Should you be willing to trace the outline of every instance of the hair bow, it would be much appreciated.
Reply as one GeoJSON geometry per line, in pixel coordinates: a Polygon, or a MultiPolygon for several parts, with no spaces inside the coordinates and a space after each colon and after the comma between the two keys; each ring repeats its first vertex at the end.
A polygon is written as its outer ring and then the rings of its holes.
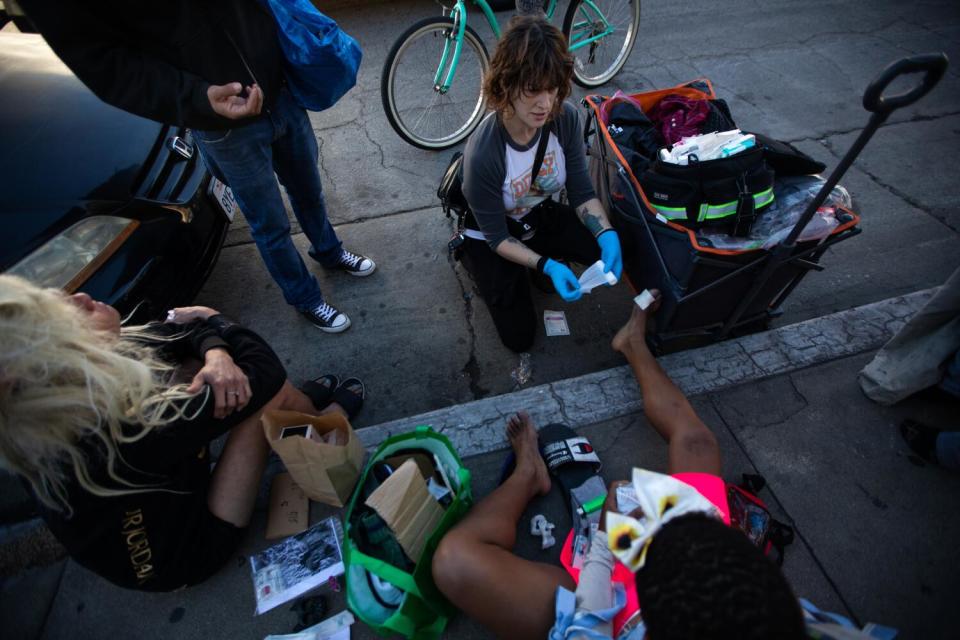
{"type": "Polygon", "coordinates": [[[670,476],[635,468],[632,475],[632,488],[641,513],[636,517],[610,511],[606,513],[606,527],[609,548],[621,563],[635,573],[644,565],[647,551],[654,535],[667,523],[674,518],[691,513],[702,513],[715,517],[721,517],[718,508],[690,485],[670,476]]]}

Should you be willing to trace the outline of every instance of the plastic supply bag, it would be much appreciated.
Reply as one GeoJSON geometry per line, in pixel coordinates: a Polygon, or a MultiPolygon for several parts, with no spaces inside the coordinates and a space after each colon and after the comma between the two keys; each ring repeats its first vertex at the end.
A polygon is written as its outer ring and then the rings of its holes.
{"type": "MultiPolygon", "coordinates": [[[[799,220],[808,205],[815,197],[825,182],[820,176],[779,177],[774,184],[775,199],[773,203],[759,214],[747,236],[739,237],[721,233],[711,233],[709,228],[703,228],[697,238],[701,244],[718,249],[738,251],[772,248],[785,239],[799,220]]],[[[848,191],[841,185],[837,185],[799,235],[798,241],[822,240],[827,237],[843,222],[846,215],[839,207],[852,208],[852,199],[848,191]]]]}
{"type": "Polygon", "coordinates": [[[321,111],[330,107],[355,85],[357,74],[362,58],[362,51],[356,40],[341,30],[337,23],[317,10],[309,0],[268,0],[268,5],[276,20],[279,43],[285,59],[284,71],[290,91],[298,104],[308,110],[321,111]]]}
{"type": "Polygon", "coordinates": [[[642,114],[643,110],[639,102],[631,96],[624,93],[619,89],[611,97],[603,102],[600,106],[600,119],[604,127],[610,123],[610,116],[612,108],[619,103],[626,103],[631,105],[637,109],[642,114]]]}

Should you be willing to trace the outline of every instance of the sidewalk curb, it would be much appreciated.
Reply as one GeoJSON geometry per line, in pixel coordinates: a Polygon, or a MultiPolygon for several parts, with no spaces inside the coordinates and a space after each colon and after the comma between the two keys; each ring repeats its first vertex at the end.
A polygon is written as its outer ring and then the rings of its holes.
{"type": "MultiPolygon", "coordinates": [[[[699,349],[664,356],[658,360],[672,380],[689,396],[713,392],[879,348],[933,295],[935,287],[775,329],[730,340],[699,349]]],[[[429,425],[449,438],[461,456],[468,457],[507,448],[503,426],[510,415],[521,408],[527,410],[537,425],[561,421],[576,428],[636,412],[643,406],[638,387],[627,365],[403,418],[357,430],[362,443],[371,450],[390,436],[408,431],[419,425],[429,425]]]]}

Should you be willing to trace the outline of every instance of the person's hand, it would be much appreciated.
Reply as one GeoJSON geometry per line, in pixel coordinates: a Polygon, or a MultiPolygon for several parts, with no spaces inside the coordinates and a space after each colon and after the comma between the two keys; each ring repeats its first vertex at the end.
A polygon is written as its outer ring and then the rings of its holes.
{"type": "Polygon", "coordinates": [[[568,267],[552,259],[548,259],[544,266],[543,271],[546,275],[550,277],[555,288],[563,300],[570,302],[578,300],[582,295],[578,279],[568,267]]]}
{"type": "Polygon", "coordinates": [[[219,313],[216,310],[208,307],[200,306],[190,306],[186,307],[175,308],[168,311],[165,323],[184,324],[197,320],[205,320],[219,313]]]}
{"type": "Polygon", "coordinates": [[[263,93],[259,86],[255,84],[246,87],[246,97],[243,96],[244,88],[240,81],[224,85],[210,85],[207,90],[208,99],[214,112],[229,119],[240,119],[258,115],[261,111],[263,100],[263,93]]]}
{"type": "Polygon", "coordinates": [[[202,388],[204,384],[210,385],[215,404],[214,417],[218,419],[222,419],[237,410],[243,409],[250,400],[252,393],[247,376],[235,363],[228,353],[223,348],[215,348],[207,351],[205,355],[205,364],[195,376],[186,391],[190,393],[198,393],[202,388]]]}
{"type": "Polygon", "coordinates": [[[622,258],[621,249],[617,232],[612,229],[608,229],[597,236],[597,242],[601,250],[601,259],[604,264],[604,273],[612,272],[619,281],[622,274],[622,258]]]}

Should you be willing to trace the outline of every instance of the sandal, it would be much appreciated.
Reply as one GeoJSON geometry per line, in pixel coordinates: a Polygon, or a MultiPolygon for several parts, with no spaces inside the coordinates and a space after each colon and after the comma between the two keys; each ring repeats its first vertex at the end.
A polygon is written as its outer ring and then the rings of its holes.
{"type": "Polygon", "coordinates": [[[357,378],[352,377],[345,380],[337,386],[332,395],[332,401],[337,403],[346,411],[348,418],[352,420],[362,407],[365,397],[365,386],[363,382],[357,378]]]}
{"type": "Polygon", "coordinates": [[[587,439],[563,424],[551,424],[539,429],[540,451],[550,474],[562,488],[571,513],[574,565],[578,567],[586,553],[593,525],[598,524],[602,508],[607,492],[607,486],[600,473],[601,463],[594,449],[587,439]]]}
{"type": "Polygon", "coordinates": [[[341,384],[338,376],[333,374],[326,374],[316,379],[305,382],[300,389],[311,401],[317,411],[321,411],[329,405],[334,399],[334,394],[337,387],[341,384]]]}

